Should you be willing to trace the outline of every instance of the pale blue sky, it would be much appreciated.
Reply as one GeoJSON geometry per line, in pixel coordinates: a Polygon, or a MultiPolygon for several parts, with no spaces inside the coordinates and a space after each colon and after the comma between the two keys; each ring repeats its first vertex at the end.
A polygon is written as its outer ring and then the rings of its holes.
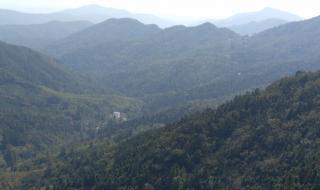
{"type": "Polygon", "coordinates": [[[188,17],[197,19],[198,18],[223,18],[241,12],[256,11],[265,7],[270,7],[288,11],[303,17],[308,18],[320,15],[320,2],[316,0],[0,0],[0,8],[14,9],[32,12],[44,12],[77,7],[89,4],[99,4],[104,6],[129,10],[130,12],[149,13],[166,17],[188,17]]]}

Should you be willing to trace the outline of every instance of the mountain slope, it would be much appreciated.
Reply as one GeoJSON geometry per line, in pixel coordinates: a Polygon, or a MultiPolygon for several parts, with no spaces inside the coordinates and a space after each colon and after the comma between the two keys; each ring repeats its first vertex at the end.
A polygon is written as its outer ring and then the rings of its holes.
{"type": "Polygon", "coordinates": [[[256,47],[251,49],[256,49],[255,53],[267,50],[266,55],[271,51],[275,51],[272,53],[275,53],[280,50],[275,57],[285,56],[287,57],[293,55],[289,53],[296,53],[293,51],[298,51],[296,55],[291,57],[293,58],[305,56],[307,52],[311,51],[315,51],[316,48],[318,48],[317,43],[319,39],[318,36],[320,28],[320,17],[315,17],[305,21],[289,23],[285,25],[272,29],[256,35],[250,38],[248,46],[256,47]],[[277,48],[274,50],[270,47],[277,48]],[[309,45],[311,46],[305,49],[309,45]],[[284,52],[285,48],[287,50],[284,52]]]}
{"type": "Polygon", "coordinates": [[[251,35],[259,33],[264,31],[284,24],[288,22],[287,21],[280,19],[268,19],[266,20],[265,20],[257,22],[251,22],[246,24],[238,25],[228,26],[228,28],[239,34],[244,35],[251,35]]]}
{"type": "Polygon", "coordinates": [[[27,48],[12,45],[0,42],[0,67],[2,75],[1,80],[2,83],[11,82],[18,82],[29,83],[33,85],[41,85],[46,86],[50,88],[58,90],[75,91],[80,90],[80,85],[77,77],[68,72],[60,65],[53,59],[27,48]]]}
{"type": "Polygon", "coordinates": [[[318,164],[320,158],[318,146],[319,132],[319,105],[320,73],[306,73],[298,72],[295,77],[286,78],[277,82],[270,86],[264,91],[257,90],[246,95],[237,97],[232,101],[221,106],[216,110],[211,110],[185,118],[180,121],[165,128],[141,134],[117,147],[106,148],[108,144],[102,144],[72,151],[59,157],[63,162],[48,168],[43,174],[41,180],[37,180],[37,175],[27,178],[34,183],[25,182],[25,187],[35,187],[31,185],[39,181],[37,188],[44,187],[90,189],[279,189],[315,189],[319,187],[318,164]],[[64,176],[58,175],[64,170],[64,176]],[[85,170],[87,175],[83,175],[85,170]]]}
{"type": "MultiPolygon", "coordinates": [[[[0,179],[6,171],[14,171],[16,166],[30,159],[46,153],[50,153],[59,147],[71,141],[76,141],[94,136],[97,127],[103,128],[109,126],[108,124],[112,119],[112,113],[115,111],[120,111],[127,114],[129,118],[136,116],[141,109],[142,103],[135,99],[117,96],[105,95],[99,95],[93,83],[88,82],[80,76],[70,73],[62,66],[50,58],[27,48],[7,44],[0,42],[0,155],[0,179]]],[[[3,182],[7,180],[0,180],[0,188],[3,189],[3,182]]]]}
{"type": "Polygon", "coordinates": [[[243,75],[245,77],[254,73],[259,74],[263,77],[267,77],[271,81],[299,70],[316,70],[320,69],[319,61],[320,57],[316,52],[319,51],[320,46],[319,45],[320,37],[319,39],[320,29],[320,16],[306,21],[289,23],[279,27],[274,28],[253,36],[247,40],[245,45],[239,53],[235,55],[235,57],[240,56],[245,67],[242,67],[248,70],[246,71],[240,71],[243,75]]]}
{"type": "Polygon", "coordinates": [[[0,40],[9,43],[24,46],[30,47],[34,49],[41,49],[56,41],[66,37],[70,35],[86,28],[92,25],[90,22],[83,21],[71,22],[63,22],[54,21],[47,23],[43,24],[29,25],[12,25],[0,26],[0,40]]]}
{"type": "MultiPolygon", "coordinates": [[[[193,88],[174,96],[178,100],[189,99],[204,99],[207,97],[215,97],[214,94],[228,95],[248,89],[265,86],[271,82],[285,76],[292,74],[298,70],[305,70],[312,71],[320,69],[320,56],[315,52],[319,51],[320,20],[318,16],[314,18],[304,21],[289,23],[266,31],[251,37],[243,37],[241,42],[233,43],[234,48],[232,52],[228,52],[223,56],[228,57],[225,64],[221,65],[222,76],[217,73],[213,74],[216,78],[207,84],[198,85],[193,88]]],[[[195,66],[194,73],[200,69],[195,66]]],[[[197,60],[197,64],[201,64],[201,60],[197,60]]],[[[211,54],[211,59],[217,55],[211,54]]]]}

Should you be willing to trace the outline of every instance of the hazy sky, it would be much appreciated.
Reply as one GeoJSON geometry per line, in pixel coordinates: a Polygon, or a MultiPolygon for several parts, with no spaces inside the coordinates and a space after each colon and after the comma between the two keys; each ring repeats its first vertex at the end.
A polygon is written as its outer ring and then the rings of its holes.
{"type": "Polygon", "coordinates": [[[308,18],[320,15],[320,4],[319,0],[0,0],[0,8],[6,8],[26,11],[31,12],[35,12],[39,11],[43,12],[69,8],[73,8],[89,4],[99,4],[104,6],[129,10],[130,12],[149,13],[160,16],[171,17],[210,18],[221,18],[230,16],[236,13],[252,11],[256,11],[265,7],[271,7],[291,12],[303,17],[308,18]]]}

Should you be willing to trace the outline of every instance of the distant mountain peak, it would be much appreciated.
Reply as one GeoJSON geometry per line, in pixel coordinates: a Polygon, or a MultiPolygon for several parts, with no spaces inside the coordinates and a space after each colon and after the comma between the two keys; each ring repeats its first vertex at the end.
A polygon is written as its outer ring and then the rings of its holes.
{"type": "MultiPolygon", "coordinates": [[[[268,7],[266,7],[261,10],[256,12],[256,13],[260,13],[260,14],[262,13],[275,14],[275,17],[273,18],[280,18],[280,16],[285,16],[290,17],[288,16],[292,17],[289,19],[296,20],[302,20],[303,18],[299,16],[289,12],[282,10],[274,8],[268,7]]],[[[290,21],[288,18],[287,21],[290,21]]],[[[284,19],[283,17],[282,19],[284,19]]]]}
{"type": "Polygon", "coordinates": [[[264,21],[268,19],[278,19],[283,20],[288,22],[295,21],[303,20],[303,18],[301,17],[285,11],[272,8],[268,7],[267,7],[255,12],[240,13],[230,17],[226,19],[215,21],[210,21],[220,27],[228,27],[232,26],[239,25],[247,24],[251,22],[259,22],[264,21]]]}

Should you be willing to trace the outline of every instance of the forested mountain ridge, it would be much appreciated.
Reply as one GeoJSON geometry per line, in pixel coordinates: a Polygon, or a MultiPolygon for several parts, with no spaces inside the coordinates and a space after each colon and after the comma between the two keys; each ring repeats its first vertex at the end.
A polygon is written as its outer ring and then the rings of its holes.
{"type": "Polygon", "coordinates": [[[297,72],[296,76],[283,79],[276,82],[263,91],[258,90],[236,98],[229,102],[222,105],[215,110],[210,110],[185,118],[178,122],[161,129],[141,134],[115,147],[105,144],[93,144],[83,149],[74,150],[60,154],[59,160],[65,160],[57,165],[53,164],[42,175],[41,180],[37,180],[37,174],[26,179],[25,184],[33,188],[82,189],[141,189],[145,188],[160,189],[298,189],[319,189],[319,178],[317,174],[319,158],[318,142],[319,134],[319,106],[320,72],[310,73],[297,72]],[[28,183],[28,179],[38,186],[34,187],[28,183]],[[64,176],[56,175],[64,171],[64,176]]]}
{"type": "MultiPolygon", "coordinates": [[[[249,37],[243,37],[225,28],[218,28],[211,24],[207,23],[194,27],[176,26],[165,29],[160,29],[153,25],[144,25],[135,20],[129,19],[112,19],[91,27],[84,31],[71,36],[47,48],[49,54],[54,55],[64,63],[81,73],[92,76],[101,82],[101,86],[107,86],[120,95],[142,97],[148,101],[154,101],[154,105],[165,100],[183,100],[190,101],[227,96],[257,87],[262,87],[284,76],[290,75],[298,70],[315,70],[320,69],[318,62],[320,58],[317,53],[318,49],[320,30],[320,22],[318,17],[312,19],[283,25],[249,37]],[[130,32],[129,28],[135,28],[134,32],[130,32]]],[[[171,106],[177,105],[170,101],[171,106]]]]}
{"type": "Polygon", "coordinates": [[[109,19],[105,21],[98,24],[92,26],[82,31],[76,33],[58,41],[45,48],[49,54],[59,57],[65,54],[72,53],[73,51],[95,47],[107,43],[119,43],[124,42],[128,43],[133,42],[140,40],[148,39],[155,34],[162,30],[155,25],[145,25],[138,21],[133,19],[127,18],[121,19],[109,19]]]}
{"type": "Polygon", "coordinates": [[[81,33],[73,35],[54,46],[49,47],[48,50],[52,55],[56,55],[58,49],[65,53],[58,57],[61,61],[77,70],[100,78],[103,83],[110,86],[120,93],[126,95],[136,95],[158,93],[166,93],[172,91],[177,91],[186,89],[202,83],[208,83],[213,80],[212,76],[216,73],[223,72],[220,69],[224,64],[231,67],[228,61],[230,52],[236,48],[236,44],[241,43],[241,37],[228,29],[220,29],[211,24],[207,23],[194,27],[176,26],[163,30],[151,25],[143,25],[135,20],[127,19],[113,19],[92,27],[81,33]],[[121,28],[123,25],[136,29],[133,31],[121,28]],[[82,43],[88,46],[81,48],[81,45],[73,45],[82,43]],[[105,35],[97,31],[108,31],[105,35]],[[70,52],[73,46],[78,48],[70,52]],[[94,38],[89,36],[94,33],[94,38]],[[201,59],[202,64],[198,65],[201,59]]]}

